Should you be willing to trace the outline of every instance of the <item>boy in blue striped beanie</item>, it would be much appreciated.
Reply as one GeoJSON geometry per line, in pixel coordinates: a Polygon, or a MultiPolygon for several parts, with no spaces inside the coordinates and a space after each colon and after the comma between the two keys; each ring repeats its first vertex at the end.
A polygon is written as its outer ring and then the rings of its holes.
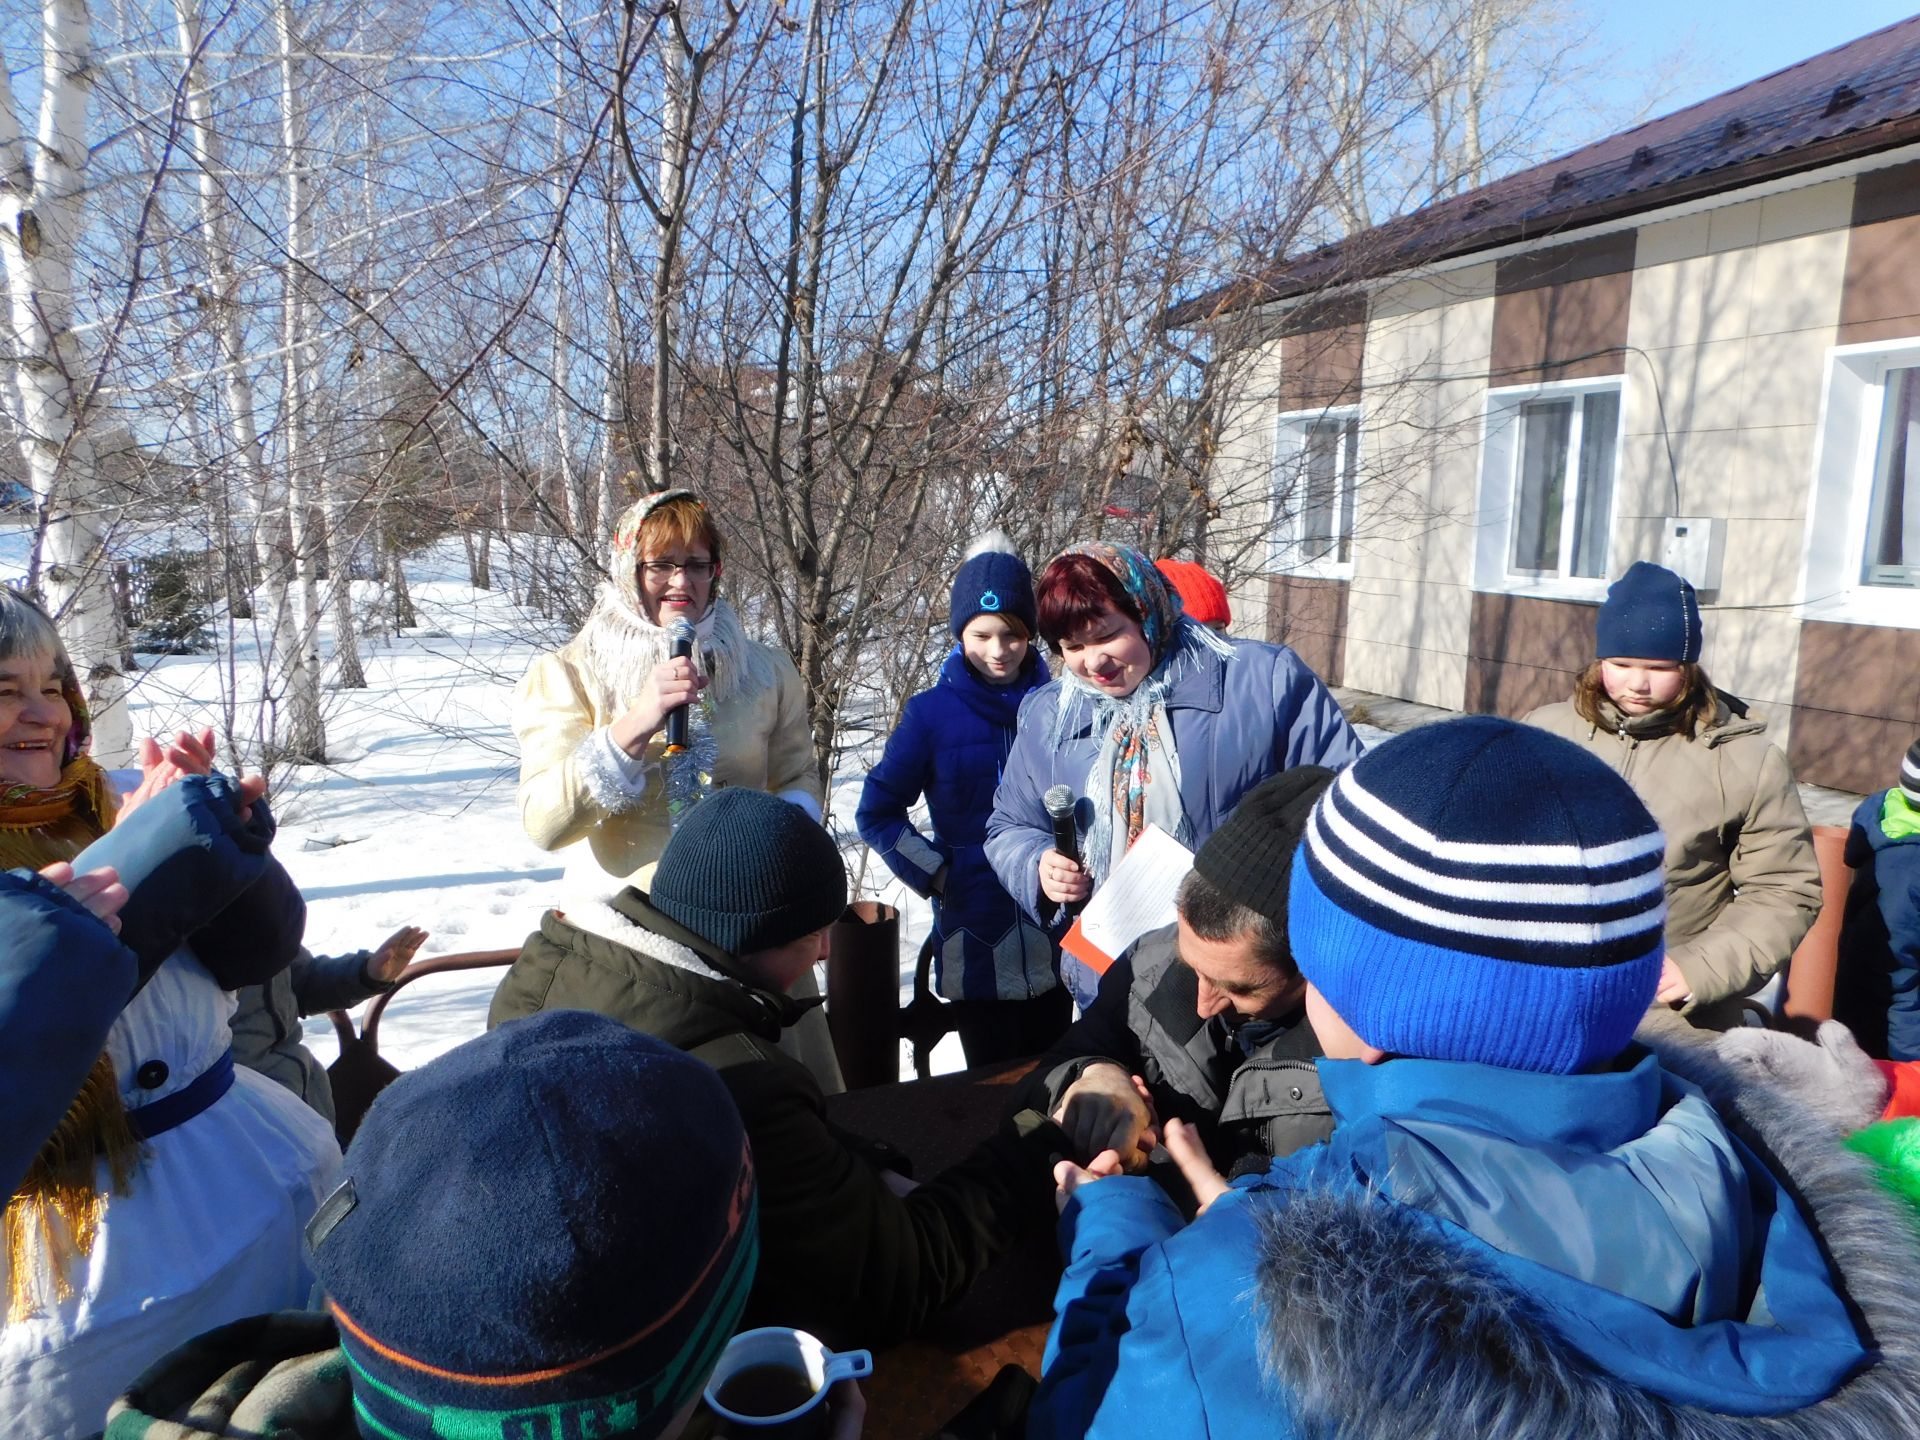
{"type": "Polygon", "coordinates": [[[1612,768],[1566,740],[1489,716],[1423,726],[1378,746],[1340,775],[1318,802],[1290,872],[1288,933],[1324,1058],[1315,1064],[1336,1125],[1330,1139],[1227,1184],[1180,1121],[1163,1138],[1203,1205],[1191,1226],[1151,1182],[1061,1166],[1063,1276],[1042,1384],[1028,1419],[1031,1440],[1144,1435],[1405,1437],[1674,1436],[1840,1435],[1903,1431],[1920,1393],[1920,1362],[1883,1341],[1920,1323],[1908,1268],[1885,1259],[1906,1242],[1897,1214],[1812,1116],[1689,1044],[1655,1055],[1632,1041],[1663,956],[1663,839],[1647,810],[1612,768]]]}

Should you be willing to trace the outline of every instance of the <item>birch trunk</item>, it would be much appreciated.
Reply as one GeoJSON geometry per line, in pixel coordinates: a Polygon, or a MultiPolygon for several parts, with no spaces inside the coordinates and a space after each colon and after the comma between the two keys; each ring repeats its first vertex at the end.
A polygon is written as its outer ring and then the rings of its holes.
{"type": "Polygon", "coordinates": [[[297,557],[286,481],[269,471],[256,424],[256,402],[249,365],[221,179],[223,167],[219,136],[211,122],[212,99],[201,57],[201,25],[193,0],[174,0],[179,44],[187,74],[184,138],[196,166],[212,320],[222,359],[222,384],[234,451],[238,458],[245,505],[254,522],[254,543],[271,609],[269,654],[263,687],[261,739],[268,762],[318,763],[324,760],[325,745],[316,672],[306,663],[297,582],[297,557]]]}
{"type": "Polygon", "coordinates": [[[82,224],[82,196],[88,155],[87,112],[92,88],[90,14],[85,0],[44,0],[42,11],[43,58],[36,146],[31,158],[21,130],[4,58],[0,56],[0,261],[6,276],[11,380],[16,391],[22,450],[35,503],[37,529],[28,582],[43,591],[83,682],[92,716],[95,757],[110,767],[130,762],[133,738],[126,705],[125,624],[115,598],[105,543],[109,523],[85,410],[92,386],[91,369],[73,327],[74,265],[82,224]]]}
{"type": "MultiPolygon", "coordinates": [[[[298,636],[302,679],[311,689],[316,728],[313,739],[321,751],[311,758],[324,761],[324,723],[319,714],[319,689],[323,668],[320,645],[321,609],[317,576],[325,535],[313,533],[315,475],[307,442],[310,419],[308,378],[314,354],[309,340],[305,269],[307,222],[306,157],[291,0],[276,0],[274,13],[282,91],[281,118],[286,219],[282,280],[283,404],[290,528],[301,621],[298,636]]],[[[350,621],[334,643],[342,684],[349,688],[365,688],[352,632],[350,621]]],[[[336,594],[351,589],[347,573],[330,569],[330,581],[336,594]]]]}

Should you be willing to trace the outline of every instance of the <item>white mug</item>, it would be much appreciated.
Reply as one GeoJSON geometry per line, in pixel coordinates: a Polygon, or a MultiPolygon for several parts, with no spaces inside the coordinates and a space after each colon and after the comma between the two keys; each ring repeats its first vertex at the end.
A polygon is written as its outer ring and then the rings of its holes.
{"type": "Polygon", "coordinates": [[[763,1327],[739,1333],[728,1343],[705,1387],[705,1401],[729,1432],[756,1432],[765,1436],[780,1426],[781,1433],[799,1435],[825,1425],[827,1392],[839,1381],[866,1377],[872,1373],[872,1356],[866,1349],[834,1353],[812,1334],[787,1327],[763,1327]],[[748,1414],[728,1408],[719,1396],[728,1382],[743,1371],[762,1365],[777,1365],[803,1375],[813,1390],[805,1401],[779,1413],[767,1415],[748,1414]]]}

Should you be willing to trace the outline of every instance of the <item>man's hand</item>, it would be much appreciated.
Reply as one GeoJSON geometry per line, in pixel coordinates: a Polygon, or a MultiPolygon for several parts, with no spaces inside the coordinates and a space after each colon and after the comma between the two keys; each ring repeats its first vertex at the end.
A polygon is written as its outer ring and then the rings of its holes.
{"type": "Polygon", "coordinates": [[[72,865],[66,862],[57,862],[40,869],[39,874],[65,891],[116,934],[121,930],[118,913],[128,901],[129,893],[112,867],[103,867],[78,876],[72,865]]]}
{"type": "Polygon", "coordinates": [[[1052,1118],[1067,1133],[1077,1155],[1091,1157],[1110,1150],[1118,1154],[1126,1170],[1142,1169],[1156,1139],[1154,1130],[1157,1120],[1144,1080],[1111,1063],[1103,1062],[1091,1065],[1066,1089],[1052,1118]]]}
{"type": "Polygon", "coordinates": [[[391,986],[397,981],[430,933],[417,927],[404,926],[381,943],[371,956],[365,966],[367,979],[372,983],[383,986],[391,986]]]}
{"type": "Polygon", "coordinates": [[[1177,1119],[1170,1119],[1167,1125],[1165,1146],[1199,1201],[1198,1214],[1203,1214],[1218,1197],[1230,1188],[1225,1178],[1215,1169],[1196,1129],[1177,1119]]]}
{"type": "Polygon", "coordinates": [[[212,773],[214,762],[214,737],[211,727],[197,733],[180,731],[165,749],[152,737],[142,738],[137,747],[142,776],[140,784],[128,794],[121,806],[122,815],[128,813],[187,775],[206,775],[212,773]]]}
{"type": "Polygon", "coordinates": [[[1670,956],[1663,956],[1660,979],[1656,991],[1656,1002],[1667,1004],[1683,1004],[1692,998],[1691,986],[1670,956]]]}
{"type": "Polygon", "coordinates": [[[1038,878],[1040,889],[1046,897],[1058,904],[1065,905],[1086,899],[1092,892],[1092,880],[1078,862],[1070,859],[1057,850],[1050,848],[1040,856],[1038,878]]]}

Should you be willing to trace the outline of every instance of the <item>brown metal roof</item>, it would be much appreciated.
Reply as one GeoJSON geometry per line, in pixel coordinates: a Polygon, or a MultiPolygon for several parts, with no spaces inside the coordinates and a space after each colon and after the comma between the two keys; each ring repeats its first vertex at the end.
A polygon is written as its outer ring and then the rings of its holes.
{"type": "Polygon", "coordinates": [[[1308,293],[1510,243],[1534,239],[1920,140],[1920,16],[1915,16],[1679,111],[1299,256],[1288,258],[1269,271],[1181,303],[1164,316],[1170,327],[1185,327],[1251,305],[1308,293]]]}

